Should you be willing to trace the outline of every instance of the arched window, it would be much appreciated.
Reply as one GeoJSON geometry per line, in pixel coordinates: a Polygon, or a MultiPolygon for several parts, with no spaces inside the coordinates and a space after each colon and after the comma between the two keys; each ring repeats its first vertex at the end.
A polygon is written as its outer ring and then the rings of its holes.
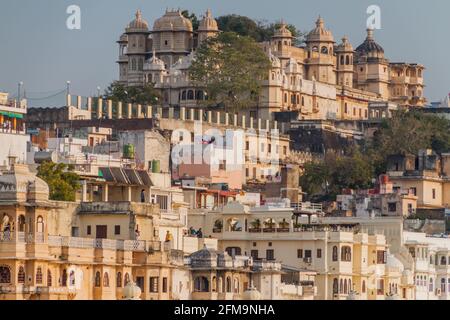
{"type": "Polygon", "coordinates": [[[50,270],[48,270],[47,273],[47,286],[50,287],[52,286],[52,275],[50,270]]]}
{"type": "Polygon", "coordinates": [[[346,59],[346,65],[350,65],[350,58],[347,54],[346,59]]]}
{"type": "Polygon", "coordinates": [[[194,100],[194,92],[193,90],[189,90],[187,94],[187,100],[194,100]]]}
{"type": "Polygon", "coordinates": [[[443,278],[441,280],[441,292],[444,293],[446,292],[446,280],[447,279],[443,278]]]}
{"type": "Polygon", "coordinates": [[[226,279],[226,291],[227,293],[231,293],[232,292],[232,288],[231,279],[232,278],[228,277],[226,279]]]}
{"type": "Polygon", "coordinates": [[[103,287],[109,287],[109,275],[106,271],[104,274],[103,281],[103,287]]]}
{"type": "Polygon", "coordinates": [[[0,284],[10,284],[11,282],[11,270],[9,266],[7,266],[3,265],[5,266],[0,266],[0,284]]]}
{"type": "Polygon", "coordinates": [[[332,261],[338,261],[338,250],[337,246],[334,246],[332,250],[332,261]]]}
{"type": "Polygon", "coordinates": [[[321,53],[324,54],[328,54],[328,52],[329,52],[327,47],[323,46],[321,49],[321,53]]]}
{"type": "Polygon", "coordinates": [[[351,260],[351,248],[348,246],[343,246],[341,249],[341,261],[350,262],[351,260]]]}
{"type": "Polygon", "coordinates": [[[117,273],[116,282],[116,287],[120,288],[121,286],[122,288],[122,273],[120,272],[117,273]]]}
{"type": "Polygon", "coordinates": [[[302,104],[302,106],[305,106],[305,101],[304,97],[301,98],[302,104]]]}
{"type": "Polygon", "coordinates": [[[26,224],[25,216],[24,215],[20,215],[18,219],[18,231],[21,232],[25,232],[25,228],[26,224]]]}
{"type": "Polygon", "coordinates": [[[195,292],[209,292],[209,282],[207,278],[205,277],[196,277],[194,281],[194,288],[195,292]]]}
{"type": "Polygon", "coordinates": [[[344,281],[344,294],[347,294],[348,292],[348,283],[346,278],[344,281]]]}
{"type": "Polygon", "coordinates": [[[442,256],[441,259],[441,263],[439,264],[443,265],[446,265],[447,263],[446,257],[444,256],[442,256]]]}
{"type": "Polygon", "coordinates": [[[336,277],[333,281],[333,294],[338,294],[339,292],[339,283],[337,278],[336,277]]]}
{"type": "Polygon", "coordinates": [[[44,221],[42,216],[39,216],[37,219],[37,233],[44,233],[44,221]]]}
{"type": "Polygon", "coordinates": [[[18,276],[18,283],[23,284],[25,283],[25,271],[23,266],[21,266],[19,267],[18,276]]]}
{"type": "Polygon", "coordinates": [[[239,293],[239,281],[236,277],[234,280],[234,293],[239,293]]]}
{"type": "Polygon", "coordinates": [[[364,281],[366,280],[362,281],[362,293],[366,293],[366,281],[364,281]]]}
{"type": "Polygon", "coordinates": [[[196,100],[200,101],[204,100],[204,92],[201,90],[200,90],[196,92],[196,100]]]}
{"type": "Polygon", "coordinates": [[[344,293],[344,286],[343,279],[340,280],[339,293],[342,294],[344,293]]]}
{"type": "Polygon", "coordinates": [[[42,268],[40,267],[38,267],[36,273],[36,284],[41,284],[43,283],[43,279],[42,268]]]}
{"type": "Polygon", "coordinates": [[[124,279],[124,285],[126,286],[130,281],[130,277],[128,273],[126,273],[124,279]]]}
{"type": "Polygon", "coordinates": [[[67,285],[67,278],[68,278],[66,269],[64,269],[62,274],[62,278],[61,285],[64,287],[68,286],[67,285]]]}
{"type": "Polygon", "coordinates": [[[100,287],[101,285],[101,276],[100,272],[97,271],[95,275],[95,287],[100,287]]]}
{"type": "Polygon", "coordinates": [[[429,292],[433,292],[434,290],[433,278],[430,278],[429,281],[429,292]]]}
{"type": "Polygon", "coordinates": [[[211,285],[212,292],[217,292],[217,278],[215,277],[213,277],[211,285]]]}
{"type": "Polygon", "coordinates": [[[284,103],[287,103],[288,101],[288,96],[286,92],[284,95],[284,103]]]}
{"type": "Polygon", "coordinates": [[[186,91],[182,91],[181,100],[184,101],[186,100],[186,91]]]}
{"type": "Polygon", "coordinates": [[[314,52],[318,52],[319,51],[317,46],[313,46],[315,47],[312,47],[312,51],[314,52]]]}
{"type": "Polygon", "coordinates": [[[352,285],[352,281],[350,278],[348,281],[348,286],[349,294],[353,289],[352,285]]]}
{"type": "Polygon", "coordinates": [[[70,273],[69,278],[69,282],[70,286],[75,286],[75,271],[72,270],[70,273]]]}
{"type": "Polygon", "coordinates": [[[345,56],[341,55],[340,60],[340,65],[344,65],[344,57],[345,56]]]}

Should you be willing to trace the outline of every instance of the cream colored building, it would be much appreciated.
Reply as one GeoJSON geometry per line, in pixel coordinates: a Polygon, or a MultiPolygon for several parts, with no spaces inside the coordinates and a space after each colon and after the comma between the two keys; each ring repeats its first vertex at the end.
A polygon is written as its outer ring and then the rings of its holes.
{"type": "MultiPolygon", "coordinates": [[[[292,45],[293,37],[286,24],[282,24],[270,41],[261,43],[261,47],[273,64],[267,79],[262,84],[258,108],[245,113],[249,117],[273,120],[273,113],[281,111],[300,111],[299,119],[339,119],[364,120],[369,118],[368,109],[369,102],[394,102],[402,107],[425,106],[423,74],[424,67],[418,64],[400,63],[390,63],[386,57],[384,50],[375,40],[373,30],[368,30],[366,40],[354,50],[347,37],[343,37],[342,42],[337,44],[331,31],[326,28],[324,20],[320,16],[313,30],[307,34],[305,47],[296,47],[292,45]]],[[[145,83],[153,83],[162,93],[163,105],[193,107],[199,105],[206,97],[203,90],[194,86],[189,79],[189,68],[195,56],[195,48],[206,38],[216,35],[219,31],[216,23],[209,9],[200,23],[200,29],[193,34],[192,23],[181,15],[180,11],[167,11],[161,19],[156,20],[152,32],[139,11],[118,42],[120,49],[119,59],[120,83],[131,85],[141,85],[145,83]]]]}
{"type": "Polygon", "coordinates": [[[351,291],[359,292],[359,299],[385,299],[387,294],[396,293],[403,289],[402,278],[402,270],[387,264],[388,250],[389,246],[384,235],[362,231],[358,223],[340,223],[332,221],[319,223],[316,216],[313,221],[311,226],[300,213],[317,215],[317,211],[306,206],[301,209],[298,219],[293,219],[294,210],[285,206],[259,207],[251,208],[235,202],[215,211],[192,211],[189,215],[189,226],[201,227],[206,236],[211,236],[219,240],[219,248],[225,250],[231,255],[251,255],[255,260],[278,261],[286,265],[317,272],[316,283],[318,290],[318,299],[337,300],[347,299],[351,291]]]}

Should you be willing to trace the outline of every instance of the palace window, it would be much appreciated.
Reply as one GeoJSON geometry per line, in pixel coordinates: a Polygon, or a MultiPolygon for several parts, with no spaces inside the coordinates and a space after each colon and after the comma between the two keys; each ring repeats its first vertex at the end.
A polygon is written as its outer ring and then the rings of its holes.
{"type": "Polygon", "coordinates": [[[378,252],[377,250],[377,264],[386,264],[387,260],[387,255],[386,251],[379,250],[378,252]]]}
{"type": "Polygon", "coordinates": [[[0,284],[7,284],[11,283],[11,271],[9,266],[0,266],[0,284]]]}
{"type": "Polygon", "coordinates": [[[124,279],[124,285],[126,286],[130,281],[130,277],[128,273],[126,273],[124,279]]]}
{"type": "Polygon", "coordinates": [[[317,258],[322,258],[322,249],[317,249],[317,258]]]}
{"type": "Polygon", "coordinates": [[[75,286],[75,271],[72,270],[70,273],[69,278],[69,282],[70,286],[75,286]]]}
{"type": "Polygon", "coordinates": [[[50,270],[48,270],[47,273],[47,286],[50,287],[52,286],[52,275],[50,270]]]}
{"type": "Polygon", "coordinates": [[[118,272],[116,278],[116,286],[117,288],[121,288],[122,286],[122,273],[120,272],[118,272]]]}
{"type": "Polygon", "coordinates": [[[103,287],[109,287],[109,275],[106,271],[104,274],[103,281],[103,287]]]}
{"type": "Polygon", "coordinates": [[[303,249],[298,249],[297,251],[297,255],[299,259],[303,259],[303,249]]]}
{"type": "Polygon", "coordinates": [[[364,281],[366,280],[362,281],[362,293],[366,293],[366,281],[364,281]]]}
{"type": "Polygon", "coordinates": [[[347,246],[343,246],[341,249],[341,260],[347,262],[351,262],[351,247],[347,246]]]}
{"type": "Polygon", "coordinates": [[[332,261],[338,261],[338,250],[337,246],[334,246],[332,250],[332,261]]]}
{"type": "Polygon", "coordinates": [[[228,277],[226,279],[226,291],[227,293],[231,293],[232,292],[231,279],[232,278],[228,277]]]}
{"type": "Polygon", "coordinates": [[[269,261],[271,261],[275,260],[274,255],[274,250],[272,249],[268,250],[266,250],[266,259],[269,261]]]}
{"type": "Polygon", "coordinates": [[[41,284],[43,283],[43,279],[42,268],[40,267],[37,268],[36,277],[36,284],[41,284]]]}
{"type": "Polygon", "coordinates": [[[333,294],[338,294],[339,292],[339,284],[338,279],[335,278],[333,281],[333,294]]]}
{"type": "Polygon", "coordinates": [[[159,291],[159,278],[157,277],[150,277],[150,293],[158,293],[159,291]]]}
{"type": "Polygon", "coordinates": [[[194,92],[193,90],[189,90],[187,94],[187,100],[194,100],[194,92]]]}
{"type": "Polygon", "coordinates": [[[162,287],[162,291],[163,293],[167,293],[168,291],[168,279],[167,277],[163,277],[162,287]]]}
{"type": "Polygon", "coordinates": [[[97,271],[95,277],[95,287],[100,287],[101,285],[101,276],[100,272],[97,271]]]}
{"type": "Polygon", "coordinates": [[[21,266],[19,267],[18,276],[18,283],[23,284],[25,283],[25,271],[23,266],[21,266]]]}

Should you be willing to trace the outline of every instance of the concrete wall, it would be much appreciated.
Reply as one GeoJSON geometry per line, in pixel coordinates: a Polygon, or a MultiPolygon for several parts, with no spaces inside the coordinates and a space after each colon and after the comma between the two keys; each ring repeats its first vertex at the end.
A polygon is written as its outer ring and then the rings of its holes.
{"type": "Polygon", "coordinates": [[[13,156],[17,157],[17,162],[21,162],[27,163],[27,144],[30,140],[29,136],[27,135],[16,134],[12,134],[0,132],[0,165],[4,165],[8,164],[8,156],[13,156]]]}

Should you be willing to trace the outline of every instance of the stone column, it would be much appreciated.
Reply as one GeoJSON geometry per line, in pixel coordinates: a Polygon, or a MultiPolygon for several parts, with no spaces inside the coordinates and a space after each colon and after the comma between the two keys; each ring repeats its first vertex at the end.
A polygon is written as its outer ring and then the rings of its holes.
{"type": "Polygon", "coordinates": [[[68,94],[66,96],[66,104],[67,106],[71,106],[71,96],[72,95],[68,94]]]}
{"type": "Polygon", "coordinates": [[[252,117],[250,117],[250,128],[253,129],[254,129],[254,118],[252,117]]]}
{"type": "Polygon", "coordinates": [[[212,124],[212,111],[207,111],[207,122],[210,124],[212,124]]]}
{"type": "Polygon", "coordinates": [[[122,112],[123,106],[122,102],[118,102],[117,107],[117,119],[122,119],[123,115],[122,117],[122,112]]]}
{"type": "Polygon", "coordinates": [[[107,115],[108,119],[112,119],[113,118],[112,105],[112,100],[108,100],[107,103],[107,115]]]}
{"type": "Polygon", "coordinates": [[[180,120],[186,120],[186,111],[185,107],[181,107],[180,110],[180,120]]]}
{"type": "Polygon", "coordinates": [[[191,108],[190,111],[190,119],[191,121],[195,121],[195,109],[191,108]]]}
{"type": "Polygon", "coordinates": [[[84,180],[82,182],[82,197],[81,201],[83,202],[87,202],[87,182],[88,181],[84,180]]]}
{"type": "Polygon", "coordinates": [[[221,115],[220,111],[217,111],[216,114],[216,122],[219,126],[221,123],[221,119],[220,115],[221,115]]]}
{"type": "Polygon", "coordinates": [[[225,125],[228,126],[229,126],[229,113],[225,113],[225,125]]]}
{"type": "Polygon", "coordinates": [[[127,118],[130,119],[132,118],[132,104],[130,103],[128,103],[127,108],[127,118]]]}
{"type": "Polygon", "coordinates": [[[246,117],[244,114],[242,117],[242,128],[245,129],[246,129],[246,117]]]}
{"type": "Polygon", "coordinates": [[[153,110],[152,106],[147,105],[146,107],[147,111],[146,109],[147,118],[151,119],[152,117],[153,119],[153,110]]]}
{"type": "Polygon", "coordinates": [[[199,117],[199,122],[202,123],[203,121],[203,109],[198,109],[199,117]]]}
{"type": "Polygon", "coordinates": [[[108,184],[104,184],[102,190],[102,202],[108,202],[109,200],[108,194],[109,192],[109,188],[108,184]]]}
{"type": "Polygon", "coordinates": [[[100,97],[98,100],[97,111],[97,118],[100,119],[102,118],[103,114],[103,101],[100,97]]]}
{"type": "Polygon", "coordinates": [[[259,117],[258,119],[258,130],[261,131],[262,129],[262,121],[259,117]]]}
{"type": "Polygon", "coordinates": [[[142,113],[142,106],[141,104],[137,104],[137,118],[139,119],[143,118],[142,113]]]}
{"type": "Polygon", "coordinates": [[[174,109],[173,107],[169,107],[169,119],[174,119],[174,109]]]}
{"type": "Polygon", "coordinates": [[[233,116],[233,124],[236,128],[238,125],[238,116],[239,115],[235,114],[233,116]]]}
{"type": "Polygon", "coordinates": [[[87,110],[91,112],[92,112],[92,97],[88,97],[87,100],[87,110]]]}
{"type": "Polygon", "coordinates": [[[82,107],[82,98],[81,96],[77,96],[77,109],[81,109],[82,107]]]}
{"type": "Polygon", "coordinates": [[[266,131],[270,131],[270,120],[266,120],[266,131]]]}

